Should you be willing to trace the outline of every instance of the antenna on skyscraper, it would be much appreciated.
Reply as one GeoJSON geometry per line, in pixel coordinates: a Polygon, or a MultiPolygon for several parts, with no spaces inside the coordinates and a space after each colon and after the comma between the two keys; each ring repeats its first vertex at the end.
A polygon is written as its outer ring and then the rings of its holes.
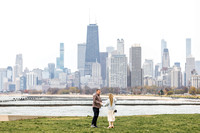
{"type": "Polygon", "coordinates": [[[96,14],[95,17],[95,24],[97,24],[96,14]]]}
{"type": "Polygon", "coordinates": [[[90,23],[90,7],[89,9],[89,25],[90,23]]]}

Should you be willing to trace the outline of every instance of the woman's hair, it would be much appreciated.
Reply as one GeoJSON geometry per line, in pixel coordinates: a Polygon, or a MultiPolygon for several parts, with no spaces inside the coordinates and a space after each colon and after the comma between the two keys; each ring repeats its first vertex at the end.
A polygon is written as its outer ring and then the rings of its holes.
{"type": "Polygon", "coordinates": [[[110,105],[111,107],[113,103],[113,94],[110,93],[109,95],[110,105]]]}

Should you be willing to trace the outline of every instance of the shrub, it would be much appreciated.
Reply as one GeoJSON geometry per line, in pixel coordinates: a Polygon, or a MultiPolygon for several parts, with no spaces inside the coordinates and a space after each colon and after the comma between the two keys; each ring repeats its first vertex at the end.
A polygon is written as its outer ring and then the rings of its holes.
{"type": "Polygon", "coordinates": [[[173,93],[173,91],[169,91],[168,90],[167,95],[172,95],[173,93]]]}
{"type": "Polygon", "coordinates": [[[189,94],[194,95],[196,95],[197,91],[195,87],[191,87],[189,90],[189,94]]]}

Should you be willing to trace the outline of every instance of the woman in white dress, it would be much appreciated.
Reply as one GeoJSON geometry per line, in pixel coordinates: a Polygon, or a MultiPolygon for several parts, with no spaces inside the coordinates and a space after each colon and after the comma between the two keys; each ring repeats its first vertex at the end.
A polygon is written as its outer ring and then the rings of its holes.
{"type": "Polygon", "coordinates": [[[114,115],[115,111],[114,113],[115,109],[115,105],[117,100],[114,98],[113,94],[109,94],[109,99],[105,102],[104,106],[107,106],[108,110],[108,116],[107,114],[109,125],[108,129],[109,128],[114,128],[115,114],[114,115]]]}

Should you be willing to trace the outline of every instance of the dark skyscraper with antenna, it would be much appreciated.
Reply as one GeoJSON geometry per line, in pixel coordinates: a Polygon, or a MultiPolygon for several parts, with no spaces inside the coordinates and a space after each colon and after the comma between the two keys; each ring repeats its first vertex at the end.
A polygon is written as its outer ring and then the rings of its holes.
{"type": "Polygon", "coordinates": [[[99,41],[98,28],[97,24],[89,24],[87,27],[87,38],[86,45],[85,62],[85,75],[91,75],[92,69],[91,71],[92,67],[92,63],[95,63],[97,60],[98,64],[100,62],[99,49],[99,41]]]}

